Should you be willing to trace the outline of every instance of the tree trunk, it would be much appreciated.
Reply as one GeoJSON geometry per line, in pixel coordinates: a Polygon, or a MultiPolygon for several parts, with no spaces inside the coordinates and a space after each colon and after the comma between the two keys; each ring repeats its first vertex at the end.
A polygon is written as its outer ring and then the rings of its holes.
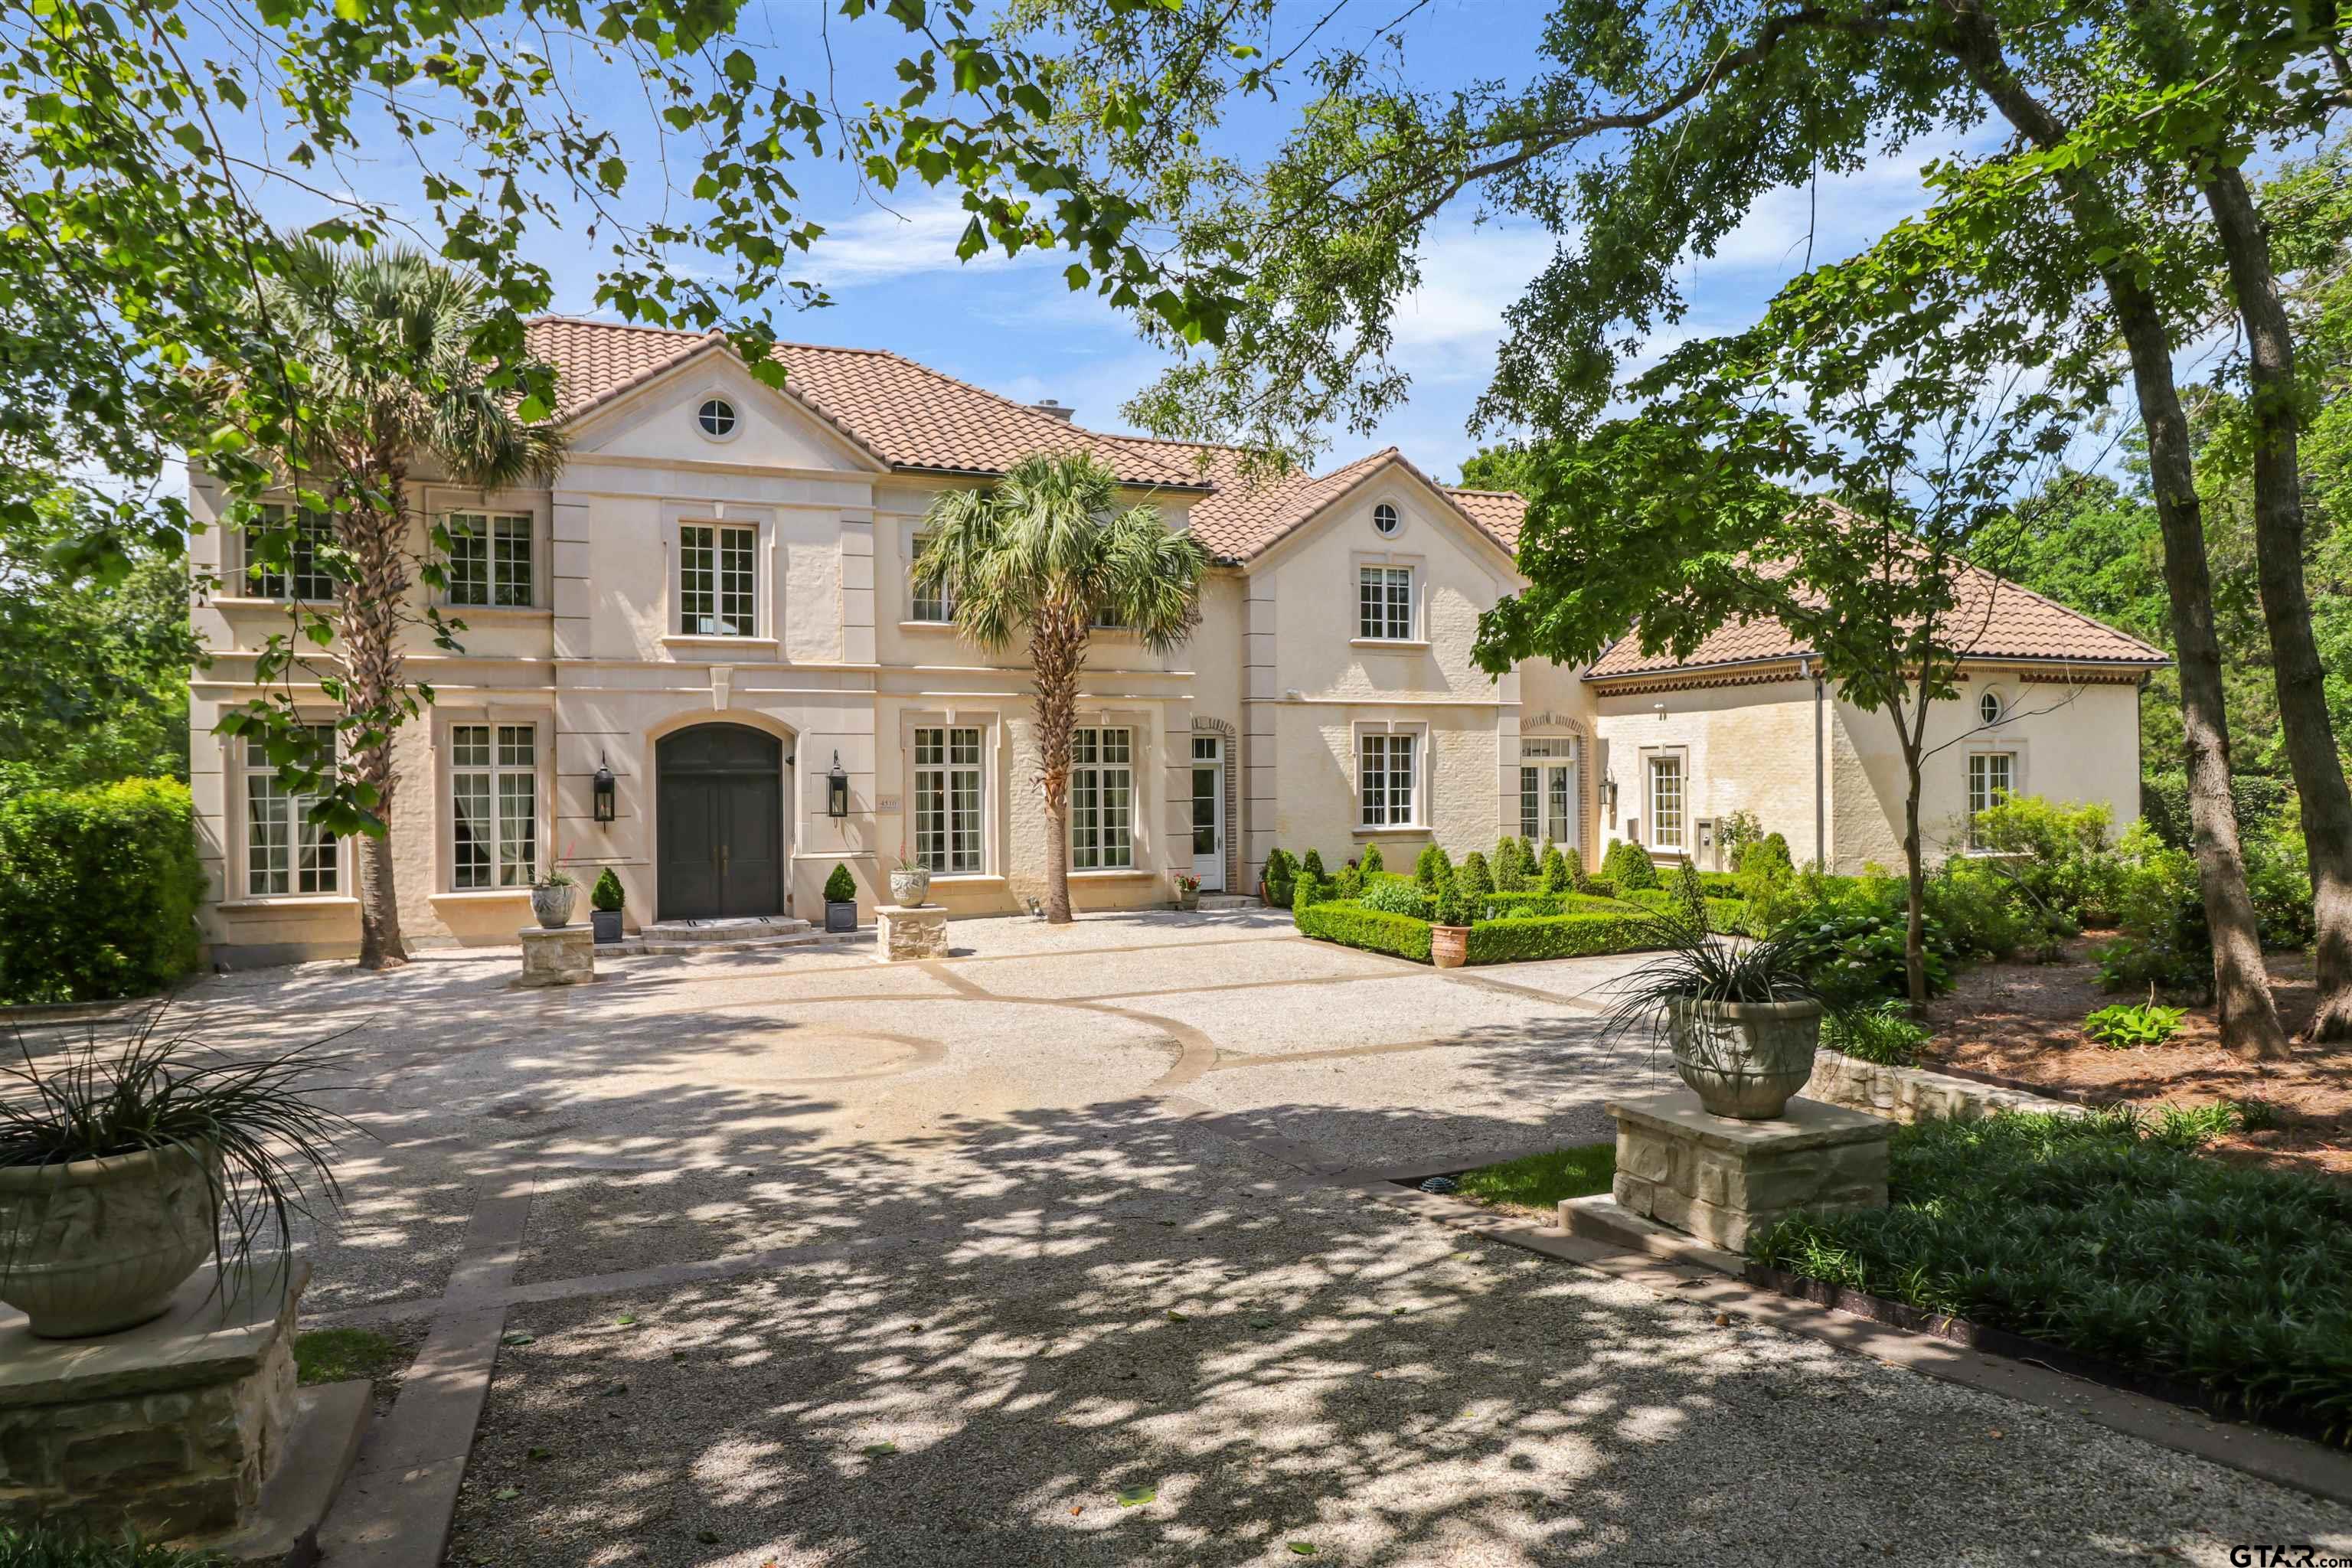
{"type": "Polygon", "coordinates": [[[392,811],[396,782],[389,710],[402,698],[403,661],[399,642],[400,613],[407,587],[404,488],[397,472],[388,487],[388,513],[363,493],[343,521],[343,542],[352,557],[352,576],[339,585],[341,658],[348,685],[343,705],[346,715],[360,717],[360,730],[379,738],[353,752],[354,772],[362,783],[373,788],[382,832],[361,839],[359,892],[362,930],[359,965],[367,970],[391,969],[407,963],[400,921],[392,838],[392,811]]]}
{"type": "MultiPolygon", "coordinates": [[[[2106,194],[2077,167],[2064,168],[2054,175],[2082,244],[2113,243],[2123,253],[2100,271],[2127,347],[2148,446],[2151,483],[2165,551],[2165,574],[2182,690],[2190,813],[2202,894],[2212,939],[2216,993],[2222,1042],[2242,1056],[2258,1058],[2285,1056],[2286,1043],[2264,969],[2230,789],[2229,743],[2210,576],[2189,436],[2172,369],[2170,335],[2155,298],[2137,278],[2135,236],[2106,194]]],[[[2063,124],[2023,87],[2002,57],[1996,28],[1978,0],[1961,0],[1950,40],[1956,56],[2000,112],[2035,147],[2053,151],[2067,140],[2063,124]]]]}
{"type": "Polygon", "coordinates": [[[2252,403],[2258,435],[2253,452],[2254,524],[2259,592],[2273,658],[2282,729],[2301,805],[2301,818],[2315,892],[2318,1007],[2309,1037],[2333,1041],[2352,1038],[2352,804],[2324,691],[2324,672],[2314,638],[2304,563],[2305,522],[2299,472],[2300,407],[2291,321],[2278,294],[2267,238],[2239,170],[2222,167],[2203,187],[2220,232],[2247,336],[2252,403]]]}
{"type": "Polygon", "coordinates": [[[1070,924],[1068,791],[1077,684],[1087,647],[1083,617],[1050,611],[1039,615],[1031,630],[1031,654],[1037,684],[1035,705],[1040,758],[1038,781],[1043,797],[1047,831],[1045,910],[1049,924],[1070,924]]]}
{"type": "Polygon", "coordinates": [[[1929,1000],[1924,947],[1924,867],[1919,823],[1920,772],[1916,757],[1906,758],[1907,787],[1906,805],[1906,994],[1915,1007],[1923,1005],[1929,1000]]]}

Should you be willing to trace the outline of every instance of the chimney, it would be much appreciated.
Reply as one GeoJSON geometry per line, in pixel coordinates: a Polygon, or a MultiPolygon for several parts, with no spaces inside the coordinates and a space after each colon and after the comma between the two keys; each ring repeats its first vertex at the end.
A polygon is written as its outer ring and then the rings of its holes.
{"type": "Polygon", "coordinates": [[[1068,424],[1074,419],[1075,409],[1063,405],[1056,400],[1050,398],[1031,405],[1034,411],[1068,424]]]}

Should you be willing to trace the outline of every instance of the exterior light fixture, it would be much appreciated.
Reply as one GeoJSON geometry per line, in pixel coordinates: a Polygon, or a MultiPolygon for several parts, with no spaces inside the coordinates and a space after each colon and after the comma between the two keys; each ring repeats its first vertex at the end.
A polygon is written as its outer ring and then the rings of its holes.
{"type": "Polygon", "coordinates": [[[600,752],[600,764],[594,775],[593,784],[593,820],[600,824],[614,822],[616,813],[616,783],[614,775],[600,752]]]}
{"type": "Polygon", "coordinates": [[[840,763],[836,749],[827,777],[827,815],[834,818],[844,818],[849,814],[849,784],[848,776],[840,763]]]}
{"type": "Polygon", "coordinates": [[[1619,795],[1619,784],[1612,773],[1603,780],[1603,787],[1608,809],[1613,817],[1618,806],[1619,795]]]}

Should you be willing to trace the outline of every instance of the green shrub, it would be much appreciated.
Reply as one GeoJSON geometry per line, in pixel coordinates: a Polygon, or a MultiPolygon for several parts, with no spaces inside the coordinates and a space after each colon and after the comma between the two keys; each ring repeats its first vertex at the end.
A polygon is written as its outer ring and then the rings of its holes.
{"type": "Polygon", "coordinates": [[[1423,849],[1416,862],[1415,879],[1425,891],[1436,892],[1444,881],[1451,876],[1453,869],[1451,861],[1442,846],[1433,843],[1423,849]]]}
{"type": "MultiPolygon", "coordinates": [[[[1681,889],[1651,889],[1633,890],[1610,902],[1633,904],[1661,917],[1686,919],[1692,906],[1681,889]]],[[[1704,899],[1703,903],[1708,930],[1720,933],[1732,934],[1764,934],[1749,931],[1749,908],[1744,901],[1734,899],[1704,899]]]]}
{"type": "Polygon", "coordinates": [[[1296,922],[1301,934],[1370,951],[1386,952],[1423,963],[1430,962],[1430,922],[1407,915],[1370,909],[1345,901],[1328,901],[1300,910],[1296,922]]]}
{"type": "Polygon", "coordinates": [[[1409,879],[1383,877],[1368,882],[1359,901],[1367,909],[1391,913],[1402,914],[1425,921],[1431,919],[1434,907],[1434,900],[1409,879]]]}
{"type": "Polygon", "coordinates": [[[1433,918],[1435,923],[1450,926],[1467,926],[1473,923],[1475,910],[1462,887],[1458,875],[1448,874],[1434,892],[1433,918]]]}
{"type": "Polygon", "coordinates": [[[1498,842],[1496,854],[1492,863],[1495,890],[1507,892],[1523,891],[1525,888],[1528,868],[1522,860],[1519,839],[1506,836],[1498,842]]]}
{"type": "MultiPolygon", "coordinates": [[[[1785,925],[1798,932],[1814,955],[1816,983],[1834,1005],[1859,1005],[1885,997],[1906,997],[1907,991],[1906,952],[1907,921],[1903,884],[1891,878],[1842,879],[1805,873],[1799,885],[1816,889],[1811,907],[1785,925]]],[[[1940,922],[1928,914],[1924,919],[1924,964],[1930,995],[1948,989],[1951,952],[1940,922]]],[[[1751,905],[1749,924],[1758,923],[1751,905]]]]}
{"type": "Polygon", "coordinates": [[[1295,918],[1330,895],[1330,889],[1325,879],[1314,871],[1302,866],[1293,888],[1291,906],[1295,918]]]}
{"type": "Polygon", "coordinates": [[[1573,885],[1566,858],[1558,845],[1548,840],[1538,861],[1536,881],[1539,890],[1550,893],[1563,893],[1572,890],[1573,885]]]}
{"type": "Polygon", "coordinates": [[[1755,813],[1743,808],[1733,811],[1724,817],[1718,828],[1718,840],[1727,863],[1734,873],[1739,871],[1745,853],[1763,837],[1760,823],[1755,813]]]}
{"type": "Polygon", "coordinates": [[[2099,1044],[2114,1049],[2149,1047],[2165,1044],[2179,1032],[2187,1009],[2158,1004],[2152,997],[2147,1003],[2128,1005],[2118,1004],[2097,1009],[2086,1016],[2083,1027],[2085,1037],[2099,1044]]]}
{"type": "MultiPolygon", "coordinates": [[[[2174,771],[2143,776],[2140,794],[2142,816],[2158,840],[2167,847],[2186,851],[2194,847],[2185,772],[2174,771]]],[[[2241,772],[2231,773],[2230,786],[2241,835],[2249,836],[2274,826],[2294,800],[2292,786],[2283,780],[2241,772]]]]}
{"type": "Polygon", "coordinates": [[[2072,920],[2056,910],[2043,911],[2020,897],[2003,868],[1968,857],[1953,856],[1925,884],[1926,909],[1942,923],[1957,952],[1970,958],[2006,958],[2022,949],[2042,959],[2054,958],[2056,946],[2079,930],[2072,920]]]}
{"type": "Polygon", "coordinates": [[[1701,877],[1696,868],[1685,862],[1672,872],[1669,889],[1680,903],[1694,910],[1702,910],[1708,897],[1701,877]]]}
{"type": "Polygon", "coordinates": [[[2122,842],[2126,868],[2118,894],[2118,938],[2096,950],[2102,984],[2109,990],[2162,989],[2209,991],[2211,984],[2211,946],[2196,863],[2189,852],[2165,847],[2145,825],[2135,825],[2122,842]]]}
{"type": "Polygon", "coordinates": [[[1363,891],[1362,872],[1353,863],[1345,866],[1331,880],[1331,890],[1329,896],[1343,899],[1354,899],[1363,891]]]}
{"type": "Polygon", "coordinates": [[[1912,1018],[1907,1003],[1889,997],[1874,1007],[1860,1007],[1824,1017],[1822,1045],[1853,1057],[1881,1065],[1907,1066],[1914,1064],[1918,1049],[1932,1037],[1930,1031],[1912,1018]]]}
{"type": "Polygon", "coordinates": [[[1625,840],[1618,840],[1611,845],[1604,858],[1602,870],[1621,889],[1654,889],[1659,886],[1654,865],[1647,852],[1639,846],[1625,840]]]}
{"type": "Polygon", "coordinates": [[[853,875],[845,865],[837,863],[824,885],[824,897],[829,902],[851,902],[856,900],[856,887],[853,875]]]}
{"type": "Polygon", "coordinates": [[[1474,924],[1470,930],[1466,962],[1471,964],[1507,963],[1643,951],[1662,945],[1657,921],[1643,914],[1629,910],[1620,913],[1591,911],[1549,916],[1493,920],[1474,924]]]}
{"type": "Polygon", "coordinates": [[[1368,843],[1363,848],[1360,858],[1360,869],[1367,879],[1385,869],[1381,849],[1377,843],[1368,843]]]}
{"type": "Polygon", "coordinates": [[[23,1530],[0,1525],[0,1568],[226,1568],[226,1560],[212,1552],[147,1543],[131,1537],[104,1539],[37,1524],[23,1530]]]}
{"type": "Polygon", "coordinates": [[[0,1003],[58,1003],[137,996],[164,989],[194,968],[200,945],[194,912],[207,888],[198,858],[189,786],[171,780],[135,779],[86,788],[26,790],[0,804],[0,1003]]]}
{"type": "Polygon", "coordinates": [[[1473,849],[1465,857],[1455,876],[1465,898],[1477,900],[1497,890],[1497,885],[1489,872],[1488,863],[1481,852],[1473,849]]]}
{"type": "Polygon", "coordinates": [[[1574,885],[1577,892],[1587,896],[1612,900],[1619,895],[1619,886],[1613,879],[1603,877],[1586,876],[1576,879],[1574,885]]]}
{"type": "Polygon", "coordinates": [[[2023,858],[2003,868],[2014,879],[2020,896],[2032,907],[2058,911],[2084,924],[2105,925],[2114,918],[2126,866],[2111,839],[2112,813],[2105,804],[2063,804],[2031,795],[2011,795],[1975,817],[1978,840],[1986,850],[2023,858]]]}
{"type": "Polygon", "coordinates": [[[2249,894],[2254,905],[2262,943],[2268,949],[2298,949],[2309,946],[2316,936],[2314,887],[2309,875],[2307,849],[2297,812],[2291,804],[2273,820],[2241,836],[2249,894]]]}
{"type": "Polygon", "coordinates": [[[1297,861],[1286,850],[1276,847],[1270,850],[1262,875],[1265,897],[1269,904],[1282,908],[1291,908],[1297,870],[1297,861]]]}
{"type": "Polygon", "coordinates": [[[1327,876],[1327,870],[1318,850],[1310,848],[1300,862],[1299,875],[1302,879],[1310,875],[1319,879],[1327,876]]]}
{"type": "Polygon", "coordinates": [[[2217,1412],[2287,1425],[2344,1446],[2352,1436],[2352,1185],[2202,1157],[2187,1146],[2210,1128],[2195,1116],[2164,1121],[2114,1113],[2001,1115],[1969,1121],[1932,1121],[1892,1130],[1889,1208],[1795,1215],[1751,1238],[1750,1256],[1773,1267],[2056,1345],[2195,1392],[2217,1412]]]}
{"type": "Polygon", "coordinates": [[[622,910],[625,903],[625,891],[614,869],[607,866],[602,871],[592,889],[590,897],[591,907],[596,910],[609,912],[622,910]]]}
{"type": "Polygon", "coordinates": [[[1560,852],[1560,860],[1566,874],[1568,890],[1579,892],[1590,892],[1589,881],[1580,850],[1570,846],[1560,852]]]}

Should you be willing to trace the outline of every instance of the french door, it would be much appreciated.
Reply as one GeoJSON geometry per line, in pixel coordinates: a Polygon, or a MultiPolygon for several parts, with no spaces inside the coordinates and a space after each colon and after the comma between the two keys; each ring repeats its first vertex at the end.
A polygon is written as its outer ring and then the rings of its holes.
{"type": "Polygon", "coordinates": [[[1520,769],[1520,834],[1538,847],[1549,838],[1563,848],[1580,847],[1579,841],[1577,765],[1572,760],[1525,763],[1520,769]]]}
{"type": "Polygon", "coordinates": [[[1224,888],[1224,826],[1223,805],[1226,760],[1221,737],[1197,736],[1192,739],[1192,869],[1203,891],[1222,891],[1224,888]]]}

